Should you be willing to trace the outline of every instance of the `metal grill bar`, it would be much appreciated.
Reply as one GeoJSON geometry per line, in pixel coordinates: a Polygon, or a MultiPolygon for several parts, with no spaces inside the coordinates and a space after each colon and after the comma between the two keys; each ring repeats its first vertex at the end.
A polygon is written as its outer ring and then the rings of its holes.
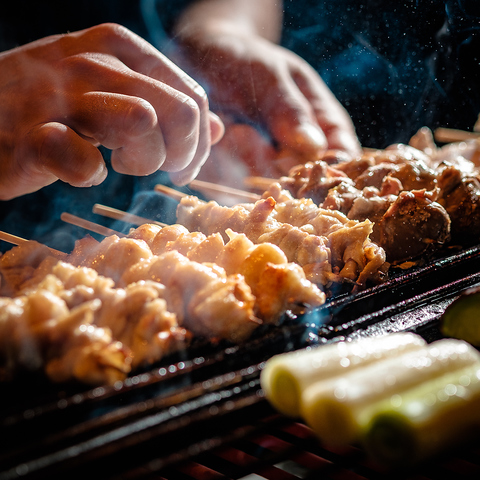
{"type": "MultiPolygon", "coordinates": [[[[65,391],[61,393],[52,388],[48,395],[40,397],[39,382],[30,387],[24,384],[1,399],[0,426],[9,444],[0,454],[0,479],[35,478],[84,478],[92,469],[101,468],[111,472],[111,478],[241,478],[253,474],[265,478],[325,478],[384,478],[382,473],[369,464],[361,450],[353,448],[346,452],[335,452],[323,449],[308,429],[276,415],[263,398],[259,383],[259,376],[264,361],[274,354],[299,348],[311,342],[329,343],[343,338],[413,329],[430,340],[438,337],[437,321],[445,307],[464,289],[480,282],[480,248],[474,248],[408,273],[396,276],[388,283],[355,295],[342,295],[316,310],[287,315],[283,326],[261,330],[250,342],[241,346],[196,344],[192,349],[150,371],[140,373],[118,386],[87,391],[65,391]],[[16,400],[27,395],[27,400],[17,407],[16,400]],[[220,449],[225,444],[232,445],[232,450],[220,449]],[[197,477],[191,475],[201,470],[205,473],[197,477]],[[422,310],[428,304],[429,316],[422,310]]],[[[479,449],[462,453],[453,464],[467,474],[470,470],[478,473],[479,449]]],[[[436,478],[435,467],[428,467],[426,478],[436,478]]]]}

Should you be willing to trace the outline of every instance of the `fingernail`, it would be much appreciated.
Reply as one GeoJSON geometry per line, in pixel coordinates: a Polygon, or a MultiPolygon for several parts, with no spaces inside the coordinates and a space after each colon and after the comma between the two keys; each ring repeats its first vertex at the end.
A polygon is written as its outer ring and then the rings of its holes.
{"type": "Polygon", "coordinates": [[[177,186],[184,186],[191,182],[196,176],[199,173],[195,171],[195,172],[192,173],[191,171],[185,172],[187,171],[182,171],[178,172],[170,172],[170,178],[173,183],[177,186]]]}
{"type": "Polygon", "coordinates": [[[225,126],[222,120],[217,115],[210,111],[209,113],[210,121],[211,142],[214,144],[218,143],[225,134],[225,126]]]}
{"type": "Polygon", "coordinates": [[[298,126],[295,130],[294,137],[297,144],[315,148],[316,149],[322,149],[327,147],[327,141],[324,133],[319,127],[312,124],[305,123],[298,126]]]}
{"type": "Polygon", "coordinates": [[[102,164],[92,176],[91,179],[92,186],[95,186],[100,184],[106,179],[108,172],[107,168],[106,168],[105,164],[102,164]]]}

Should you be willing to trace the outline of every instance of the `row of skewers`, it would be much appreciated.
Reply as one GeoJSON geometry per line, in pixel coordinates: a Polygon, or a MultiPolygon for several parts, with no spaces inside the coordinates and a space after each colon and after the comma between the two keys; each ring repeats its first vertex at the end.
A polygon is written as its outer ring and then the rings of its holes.
{"type": "MultiPolygon", "coordinates": [[[[261,325],[278,323],[287,310],[322,306],[334,286],[347,284],[355,291],[386,280],[390,264],[400,263],[409,266],[448,244],[451,238],[469,242],[457,227],[465,215],[455,221],[455,201],[476,216],[480,185],[475,175],[480,149],[477,141],[435,148],[430,131],[422,130],[408,145],[396,145],[382,151],[367,151],[361,158],[345,159],[337,152],[328,152],[320,159],[295,168],[289,176],[270,183],[263,195],[246,197],[256,200],[226,208],[214,201],[201,201],[198,197],[178,194],[177,225],[165,226],[118,211],[124,220],[140,225],[125,236],[104,228],[105,239],[99,242],[88,236],[78,240],[71,254],[57,252],[33,241],[22,242],[0,257],[1,289],[0,340],[1,377],[8,380],[24,369],[43,370],[52,381],[76,380],[90,384],[111,384],[124,379],[134,369],[157,362],[169,354],[187,347],[193,337],[243,342],[261,325]]],[[[479,241],[475,227],[467,231],[479,241]]]]}

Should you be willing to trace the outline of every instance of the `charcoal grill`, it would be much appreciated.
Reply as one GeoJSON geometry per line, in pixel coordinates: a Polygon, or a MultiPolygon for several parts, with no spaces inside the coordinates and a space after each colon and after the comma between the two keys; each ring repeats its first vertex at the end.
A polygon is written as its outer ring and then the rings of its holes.
{"type": "Polygon", "coordinates": [[[390,281],[356,294],[342,293],[316,310],[286,314],[281,326],[265,328],[244,345],[208,344],[199,340],[187,351],[178,353],[147,371],[141,371],[120,384],[85,391],[74,385],[54,386],[37,377],[25,378],[3,387],[0,404],[3,447],[0,451],[0,479],[74,478],[133,479],[258,479],[379,478],[444,478],[445,473],[455,474],[455,478],[480,478],[480,443],[473,444],[407,472],[385,472],[373,464],[360,448],[353,446],[344,452],[325,449],[305,425],[277,414],[264,398],[258,378],[265,362],[273,354],[297,349],[312,343],[328,343],[350,338],[400,331],[415,331],[431,342],[441,337],[438,327],[439,318],[448,304],[464,289],[480,283],[480,246],[442,256],[413,270],[394,272],[390,281]]]}

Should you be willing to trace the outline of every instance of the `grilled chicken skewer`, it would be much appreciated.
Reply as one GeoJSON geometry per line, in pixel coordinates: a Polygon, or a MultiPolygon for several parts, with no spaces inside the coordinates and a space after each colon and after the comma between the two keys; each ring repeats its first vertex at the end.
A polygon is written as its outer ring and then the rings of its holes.
{"type": "MultiPolygon", "coordinates": [[[[278,247],[269,243],[254,244],[243,234],[238,234],[230,230],[226,232],[228,237],[228,243],[224,242],[223,237],[218,233],[207,236],[199,232],[190,232],[182,225],[161,226],[157,224],[145,223],[129,233],[128,238],[145,241],[154,255],[160,255],[168,251],[177,251],[192,260],[202,263],[208,262],[218,265],[225,269],[228,275],[241,274],[255,295],[255,313],[266,323],[276,322],[287,310],[302,309],[306,307],[315,307],[324,303],[325,295],[318,287],[307,280],[303,270],[296,264],[288,261],[283,251],[278,247]]],[[[73,262],[85,264],[94,262],[93,257],[88,260],[82,259],[85,250],[97,248],[88,237],[79,242],[71,257],[77,257],[73,262]],[[84,242],[88,243],[88,248],[81,246],[84,242]]],[[[120,279],[115,271],[120,272],[123,268],[114,266],[108,274],[114,276],[118,282],[120,279]]],[[[115,259],[108,254],[106,264],[115,266],[115,259]]],[[[106,245],[115,237],[105,240],[106,245]]],[[[120,259],[122,252],[117,252],[120,259]]],[[[104,211],[102,207],[96,211],[104,211]]],[[[121,215],[118,210],[115,215],[121,215]]],[[[99,247],[102,255],[103,249],[99,247]]]]}
{"type": "MultiPolygon", "coordinates": [[[[227,275],[224,269],[216,265],[203,264],[189,260],[178,252],[168,252],[164,255],[154,256],[145,241],[131,238],[120,238],[114,235],[99,242],[88,236],[84,241],[77,242],[77,246],[68,258],[68,262],[77,267],[86,267],[107,278],[118,288],[123,287],[127,288],[132,282],[153,281],[162,285],[158,288],[164,291],[168,309],[176,314],[179,324],[196,334],[212,338],[224,338],[236,342],[245,340],[261,322],[254,314],[255,297],[241,275],[227,275]],[[129,273],[128,282],[121,280],[129,273]]],[[[7,275],[12,271],[22,271],[22,266],[17,264],[18,252],[23,246],[14,248],[0,257],[0,271],[8,273],[4,278],[4,288],[14,295],[36,288],[57,264],[57,260],[49,255],[35,269],[24,276],[7,275]]]]}
{"type": "MultiPolygon", "coordinates": [[[[3,339],[11,339],[0,343],[0,367],[3,378],[9,378],[20,369],[43,369],[49,378],[55,381],[79,380],[91,384],[110,384],[125,378],[132,368],[158,361],[166,355],[186,346],[192,334],[238,341],[248,338],[261,322],[253,314],[254,296],[240,275],[227,276],[221,267],[205,265],[191,261],[177,252],[173,251],[160,256],[149,255],[145,261],[136,263],[136,268],[129,270],[130,280],[124,288],[115,287],[113,279],[101,276],[92,268],[74,266],[49,256],[45,257],[34,274],[18,285],[21,289],[14,298],[1,297],[0,329],[3,339]]],[[[16,247],[2,257],[2,266],[9,262],[20,247],[16,247]]],[[[121,239],[127,242],[143,243],[147,249],[145,242],[132,239],[121,239]]]]}
{"type": "Polygon", "coordinates": [[[218,233],[207,236],[200,232],[191,232],[183,225],[174,225],[162,228],[147,224],[134,230],[129,234],[129,238],[140,238],[145,240],[155,255],[159,255],[169,251],[178,251],[192,260],[212,263],[224,268],[228,275],[239,274],[243,276],[256,298],[255,312],[265,323],[277,322],[285,311],[300,306],[316,307],[324,303],[325,295],[318,287],[306,279],[303,270],[296,264],[288,261],[283,251],[278,247],[269,243],[254,244],[245,235],[226,230],[229,240],[225,243],[222,236],[218,233]]]}
{"type": "MultiPolygon", "coordinates": [[[[191,231],[200,231],[207,235],[218,232],[225,237],[228,229],[239,233],[243,233],[255,244],[267,242],[278,246],[285,254],[289,262],[298,263],[304,270],[307,278],[316,284],[326,285],[332,282],[352,281],[356,283],[360,288],[365,286],[368,280],[377,282],[383,280],[387,267],[383,250],[369,240],[369,235],[372,230],[372,224],[368,220],[362,223],[354,221],[349,222],[345,216],[328,213],[323,219],[328,225],[328,235],[316,235],[313,225],[307,224],[300,227],[277,220],[275,210],[277,203],[272,197],[262,199],[253,204],[242,204],[231,208],[219,206],[215,201],[204,202],[193,196],[183,196],[177,209],[177,220],[191,231]]],[[[317,218],[317,224],[326,223],[317,218]]]]}
{"type": "Polygon", "coordinates": [[[370,238],[385,249],[388,263],[399,263],[423,258],[448,243],[467,245],[477,241],[480,237],[480,182],[478,172],[480,165],[480,140],[450,144],[437,149],[430,129],[423,128],[411,139],[410,145],[396,144],[382,150],[367,151],[357,158],[346,158],[342,152],[329,151],[320,159],[292,169],[289,175],[271,183],[266,189],[264,196],[272,195],[278,202],[282,200],[271,192],[280,190],[285,197],[285,190],[294,198],[310,198],[321,207],[342,212],[350,219],[362,221],[367,218],[375,224],[370,238]]]}
{"type": "Polygon", "coordinates": [[[305,279],[303,272],[297,265],[287,263],[283,254],[276,246],[264,244],[256,247],[242,235],[232,234],[232,242],[224,246],[220,236],[197,238],[200,234],[191,234],[183,227],[180,233],[175,225],[163,229],[156,225],[145,225],[132,232],[129,238],[107,237],[100,243],[88,236],[81,240],[67,259],[78,267],[58,262],[46,247],[29,242],[6,253],[0,260],[2,273],[6,273],[4,287],[17,296],[40,289],[68,297],[69,307],[74,308],[87,301],[100,300],[102,308],[94,316],[94,327],[108,329],[112,338],[121,342],[131,355],[133,368],[159,359],[174,346],[185,341],[184,329],[193,334],[239,342],[247,339],[262,321],[274,322],[290,307],[298,302],[314,306],[322,304],[325,299],[324,293],[305,279]],[[216,260],[227,267],[228,272],[218,264],[196,262],[181,254],[178,249],[198,259],[216,260]],[[23,258],[29,265],[34,251],[37,258],[35,269],[23,269],[17,262],[23,258]],[[96,288],[91,277],[105,278],[103,288],[96,288]],[[75,291],[61,286],[63,282],[72,283],[72,277],[77,279],[75,291]],[[159,330],[156,338],[151,327],[159,324],[169,326],[159,330]],[[155,320],[154,311],[163,312],[162,320],[155,320]],[[140,305],[145,309],[150,305],[147,313],[141,314],[140,305]],[[155,246],[156,256],[152,253],[149,244],[155,246]],[[67,265],[76,273],[69,275],[67,265]],[[78,277],[84,278],[77,289],[78,277]],[[159,340],[151,342],[144,335],[159,340]],[[251,292],[251,284],[259,298],[251,292]],[[242,274],[238,273],[239,265],[243,267],[242,274]],[[174,242],[165,242],[169,238],[174,238],[174,242]]]}
{"type": "Polygon", "coordinates": [[[47,290],[40,289],[32,293],[14,298],[0,297],[1,312],[0,317],[0,379],[5,380],[11,379],[21,370],[43,370],[52,381],[70,381],[75,380],[94,385],[103,384],[112,384],[125,378],[131,368],[131,358],[126,348],[119,342],[114,340],[108,330],[93,325],[94,312],[99,306],[99,301],[87,302],[70,310],[62,299],[47,290]]]}

